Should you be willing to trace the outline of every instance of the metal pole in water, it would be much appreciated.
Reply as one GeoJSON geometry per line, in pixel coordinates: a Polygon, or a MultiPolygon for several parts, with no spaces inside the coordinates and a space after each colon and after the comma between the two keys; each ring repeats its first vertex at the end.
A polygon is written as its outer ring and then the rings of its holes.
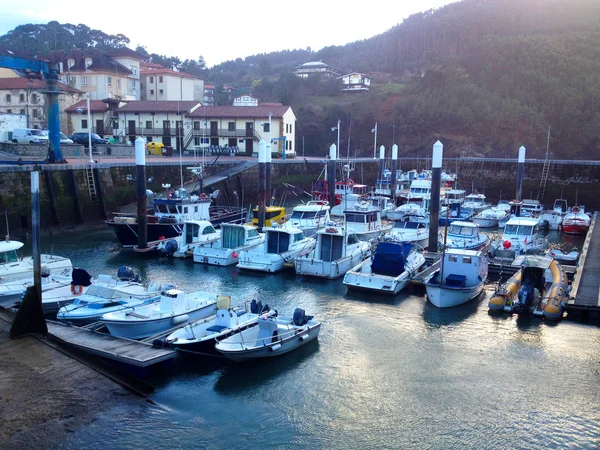
{"type": "Polygon", "coordinates": [[[35,288],[41,305],[41,260],[40,237],[40,211],[39,188],[39,172],[35,171],[31,171],[31,190],[32,212],[32,242],[33,264],[33,279],[35,288]]]}
{"type": "Polygon", "coordinates": [[[328,176],[327,183],[328,199],[331,210],[335,205],[335,187],[336,177],[335,173],[337,157],[337,148],[335,144],[331,144],[330,149],[329,159],[327,162],[327,170],[328,176]]]}
{"type": "Polygon", "coordinates": [[[397,172],[398,147],[395,143],[392,147],[392,161],[391,178],[390,182],[391,198],[395,206],[396,202],[396,192],[397,188],[396,184],[397,172]]]}
{"type": "Polygon", "coordinates": [[[524,168],[526,149],[523,145],[519,148],[518,161],[517,186],[516,199],[520,202],[522,199],[522,188],[524,173],[524,168]]]}
{"type": "MultiPolygon", "coordinates": [[[[270,145],[266,152],[266,207],[273,205],[272,192],[272,184],[271,171],[272,153],[270,145]]],[[[285,142],[284,145],[285,148],[285,142]]]]}
{"type": "Polygon", "coordinates": [[[264,140],[261,140],[258,145],[259,176],[258,199],[258,226],[260,230],[266,225],[265,216],[266,211],[265,207],[266,185],[266,160],[267,146],[264,140]]]}
{"type": "Polygon", "coordinates": [[[379,179],[383,179],[384,177],[385,155],[385,146],[381,144],[380,148],[379,163],[379,179]]]}
{"type": "Polygon", "coordinates": [[[428,248],[430,252],[438,252],[438,234],[439,220],[440,200],[441,178],[441,171],[443,155],[443,145],[439,140],[433,145],[432,168],[432,176],[431,195],[430,210],[429,233],[429,246],[428,248]]]}
{"type": "Polygon", "coordinates": [[[137,218],[138,240],[138,249],[147,249],[147,204],[146,181],[145,154],[144,141],[140,136],[135,141],[136,176],[137,204],[137,218]]]}

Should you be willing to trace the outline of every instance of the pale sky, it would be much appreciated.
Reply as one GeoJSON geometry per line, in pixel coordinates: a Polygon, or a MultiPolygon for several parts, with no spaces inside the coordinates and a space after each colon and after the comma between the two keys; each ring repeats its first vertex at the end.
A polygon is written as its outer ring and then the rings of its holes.
{"type": "Polygon", "coordinates": [[[381,34],[414,13],[439,7],[457,0],[393,0],[347,1],[307,0],[294,2],[265,0],[258,2],[235,0],[224,2],[186,1],[180,0],[162,1],[158,0],[85,3],[61,0],[29,0],[25,3],[0,1],[0,36],[20,25],[30,23],[47,23],[55,19],[61,23],[84,24],[93,29],[98,29],[108,34],[125,34],[131,41],[128,47],[145,46],[148,52],[188,59],[197,59],[201,54],[209,67],[224,61],[274,51],[312,48],[313,52],[330,45],[341,45],[381,34]]]}

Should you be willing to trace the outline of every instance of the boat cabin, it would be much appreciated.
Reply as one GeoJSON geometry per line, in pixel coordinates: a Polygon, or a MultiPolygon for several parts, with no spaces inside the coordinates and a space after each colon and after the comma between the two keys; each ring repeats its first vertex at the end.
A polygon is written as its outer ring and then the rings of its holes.
{"type": "Polygon", "coordinates": [[[535,199],[523,199],[521,207],[521,211],[524,212],[528,213],[532,215],[536,215],[541,212],[544,208],[540,201],[535,199]]]}
{"type": "Polygon", "coordinates": [[[292,229],[272,228],[274,227],[264,230],[266,234],[265,239],[265,253],[276,254],[284,253],[290,250],[294,243],[305,239],[304,233],[298,229],[292,229]]]}
{"type": "Polygon", "coordinates": [[[487,278],[488,266],[487,261],[480,251],[469,250],[447,249],[443,255],[443,262],[440,266],[440,273],[446,286],[463,287],[476,285],[487,278]]]}
{"type": "MultiPolygon", "coordinates": [[[[285,207],[279,206],[267,206],[265,212],[265,226],[269,227],[274,223],[281,223],[285,221],[286,217],[286,212],[285,207]]],[[[258,226],[258,207],[253,209],[253,218],[251,222],[251,225],[258,226]]]]}
{"type": "MultiPolygon", "coordinates": [[[[210,220],[210,207],[211,199],[205,196],[201,197],[194,195],[190,196],[184,189],[179,189],[176,195],[171,194],[166,198],[157,198],[153,200],[154,212],[153,218],[160,223],[182,223],[186,220],[210,220]]],[[[152,218],[148,217],[151,223],[152,218]]]]}
{"type": "Polygon", "coordinates": [[[449,189],[444,192],[444,204],[448,205],[457,204],[462,204],[465,199],[465,191],[458,189],[449,189]]]}
{"type": "Polygon", "coordinates": [[[362,232],[376,230],[381,227],[381,210],[373,205],[369,202],[357,202],[353,210],[348,210],[344,211],[345,220],[348,228],[356,232],[362,232]]]}
{"type": "Polygon", "coordinates": [[[184,230],[183,234],[184,238],[184,244],[191,244],[199,241],[203,239],[211,239],[211,235],[216,238],[218,235],[218,233],[209,221],[186,221],[184,224],[184,230]]]}
{"type": "Polygon", "coordinates": [[[221,247],[225,249],[233,249],[245,246],[251,242],[260,240],[261,236],[256,227],[251,225],[244,225],[223,223],[221,226],[221,247]]]}
{"type": "Polygon", "coordinates": [[[471,237],[479,235],[479,228],[476,224],[468,222],[454,222],[450,224],[448,230],[448,234],[463,237],[471,237]]]}
{"type": "Polygon", "coordinates": [[[5,240],[4,242],[0,243],[0,264],[17,263],[19,259],[18,255],[18,251],[24,244],[20,242],[16,241],[5,240]]]}
{"type": "Polygon", "coordinates": [[[511,218],[506,224],[503,237],[505,239],[510,239],[514,236],[515,237],[520,237],[522,241],[524,237],[528,236],[532,236],[543,235],[543,234],[540,228],[538,219],[526,218],[511,218]]]}
{"type": "Polygon", "coordinates": [[[323,261],[329,262],[338,260],[346,256],[345,253],[346,246],[357,244],[361,242],[358,238],[355,233],[351,232],[345,234],[342,229],[335,227],[329,227],[317,233],[317,244],[315,254],[317,258],[323,261]]]}

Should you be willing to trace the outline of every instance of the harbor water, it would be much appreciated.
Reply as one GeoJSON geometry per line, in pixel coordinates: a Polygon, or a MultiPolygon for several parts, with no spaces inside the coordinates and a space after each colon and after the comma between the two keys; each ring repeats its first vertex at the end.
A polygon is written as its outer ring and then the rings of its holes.
{"type": "MultiPolygon", "coordinates": [[[[427,302],[423,291],[415,287],[392,298],[348,293],[341,281],[315,281],[289,273],[262,275],[240,272],[236,267],[215,267],[121,251],[109,229],[52,239],[52,252],[72,258],[74,266],[84,268],[95,276],[101,273],[116,274],[119,265],[128,264],[146,281],[171,282],[185,290],[204,290],[232,296],[234,303],[255,298],[288,316],[299,306],[323,322],[319,339],[289,354],[276,358],[244,364],[230,363],[217,358],[186,358],[148,379],[157,389],[143,406],[115,408],[88,425],[73,432],[59,448],[258,448],[341,448],[597,448],[600,444],[600,328],[567,321],[554,324],[535,318],[525,320],[516,316],[488,314],[487,294],[459,307],[439,310],[427,302]]],[[[561,243],[556,232],[554,246],[581,246],[581,241],[561,243]]],[[[50,252],[50,242],[46,237],[42,243],[42,251],[50,252]]]]}

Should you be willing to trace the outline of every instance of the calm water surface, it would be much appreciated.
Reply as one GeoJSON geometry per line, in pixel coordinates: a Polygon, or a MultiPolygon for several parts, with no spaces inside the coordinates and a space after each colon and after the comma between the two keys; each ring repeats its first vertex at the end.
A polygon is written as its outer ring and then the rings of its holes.
{"type": "MultiPolygon", "coordinates": [[[[233,296],[234,301],[257,298],[288,315],[298,306],[324,322],[319,339],[281,358],[240,365],[212,359],[173,365],[167,372],[149,379],[157,388],[147,404],[134,409],[115,408],[98,420],[71,435],[62,448],[341,448],[598,448],[600,437],[600,328],[564,321],[558,324],[488,314],[486,295],[450,310],[439,310],[426,302],[423,292],[416,290],[392,298],[347,294],[341,280],[330,282],[313,281],[290,273],[264,276],[241,273],[235,268],[206,267],[183,261],[142,257],[128,252],[120,252],[109,230],[53,239],[53,251],[71,258],[74,264],[91,272],[116,274],[119,265],[130,264],[146,280],[171,281],[184,290],[209,290],[233,296]]],[[[581,244],[581,240],[557,244],[568,250],[581,244]]],[[[42,251],[50,251],[50,242],[44,238],[42,251]]]]}

